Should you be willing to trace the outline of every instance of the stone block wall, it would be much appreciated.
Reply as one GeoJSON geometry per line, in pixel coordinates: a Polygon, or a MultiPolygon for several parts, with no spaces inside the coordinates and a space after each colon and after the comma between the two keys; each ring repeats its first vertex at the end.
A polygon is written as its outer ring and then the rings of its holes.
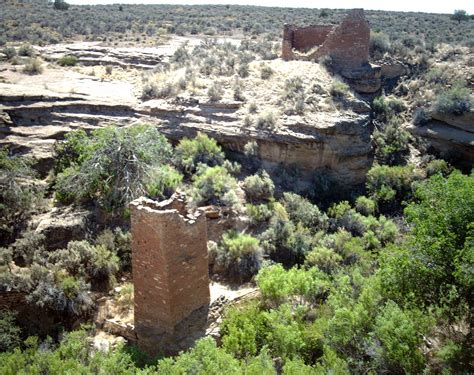
{"type": "MultiPolygon", "coordinates": [[[[134,309],[135,327],[139,347],[144,351],[153,355],[160,353],[173,354],[184,348],[181,346],[182,334],[179,329],[197,310],[202,318],[200,322],[205,323],[205,314],[210,302],[208,267],[206,217],[202,212],[198,211],[193,214],[186,212],[184,198],[180,196],[174,196],[173,198],[159,203],[145,198],[139,198],[131,203],[132,260],[135,310],[134,309]]],[[[193,330],[199,331],[203,327],[186,324],[189,336],[193,335],[193,330]]]]}
{"type": "Polygon", "coordinates": [[[368,23],[365,18],[363,9],[353,9],[338,26],[315,26],[304,28],[297,28],[291,25],[285,25],[283,38],[282,51],[282,58],[286,60],[301,60],[314,61],[326,55],[331,57],[334,65],[338,70],[351,69],[358,69],[367,64],[369,59],[370,28],[368,23]]]}

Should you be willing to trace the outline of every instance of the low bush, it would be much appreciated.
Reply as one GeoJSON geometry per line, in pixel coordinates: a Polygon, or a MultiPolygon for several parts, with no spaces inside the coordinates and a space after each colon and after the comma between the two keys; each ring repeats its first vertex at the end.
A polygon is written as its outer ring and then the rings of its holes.
{"type": "Polygon", "coordinates": [[[330,92],[333,98],[335,99],[339,99],[339,100],[343,98],[348,94],[349,90],[349,86],[345,83],[341,81],[336,79],[337,80],[334,80],[330,88],[330,92]]]}
{"type": "Polygon", "coordinates": [[[25,44],[21,46],[20,47],[18,50],[18,54],[19,56],[34,57],[35,55],[35,51],[32,46],[28,44],[25,44]]]}
{"type": "Polygon", "coordinates": [[[360,196],[356,199],[355,206],[356,211],[365,216],[374,215],[377,209],[377,205],[375,201],[365,196],[360,196]]]}
{"type": "Polygon", "coordinates": [[[390,40],[388,35],[381,31],[377,32],[371,31],[370,36],[370,45],[369,43],[371,55],[377,58],[381,58],[385,53],[391,50],[390,40]]]}
{"type": "Polygon", "coordinates": [[[367,175],[367,179],[366,186],[370,197],[376,201],[379,208],[383,211],[392,209],[395,210],[400,208],[402,201],[411,199],[413,192],[413,184],[422,178],[422,174],[411,165],[389,167],[391,166],[376,165],[370,169],[367,175]]]}
{"type": "Polygon", "coordinates": [[[453,171],[453,169],[445,160],[439,159],[435,159],[429,162],[428,162],[425,168],[426,170],[427,177],[430,177],[436,174],[440,174],[446,177],[453,171]]]}
{"type": "Polygon", "coordinates": [[[260,75],[261,79],[266,80],[268,80],[273,74],[274,73],[272,68],[269,66],[265,64],[262,64],[260,68],[260,75]]]}
{"type": "Polygon", "coordinates": [[[40,74],[43,72],[42,61],[37,58],[30,58],[26,63],[23,68],[23,72],[29,74],[33,75],[40,74]]]}
{"type": "Polygon", "coordinates": [[[261,234],[262,246],[272,260],[288,265],[302,264],[304,260],[306,253],[310,251],[314,244],[314,240],[311,231],[300,223],[295,224],[289,218],[288,214],[285,209],[281,204],[275,204],[273,208],[273,215],[270,220],[267,229],[261,234]]]}
{"type": "Polygon", "coordinates": [[[183,172],[190,174],[195,172],[199,164],[205,164],[211,167],[223,164],[225,157],[222,149],[213,138],[208,137],[206,134],[198,132],[195,138],[191,139],[187,138],[182,139],[176,147],[174,151],[174,162],[183,172]]]}
{"type": "Polygon", "coordinates": [[[231,176],[226,168],[219,166],[210,167],[204,164],[200,164],[197,169],[196,173],[192,178],[192,185],[189,190],[189,193],[196,205],[209,204],[221,205],[225,206],[234,207],[238,206],[238,200],[235,191],[237,187],[237,182],[234,177],[231,176]]]}
{"type": "Polygon", "coordinates": [[[282,265],[276,264],[261,269],[256,278],[257,284],[260,289],[264,301],[271,306],[277,306],[287,302],[296,298],[297,304],[303,304],[324,299],[329,289],[329,280],[327,275],[314,267],[307,270],[294,267],[286,271],[282,265]]]}
{"type": "Polygon", "coordinates": [[[284,192],[282,203],[286,210],[291,220],[296,223],[300,223],[314,232],[327,229],[328,219],[327,215],[320,211],[317,205],[313,204],[308,200],[294,193],[288,192],[284,192]]]}
{"type": "Polygon", "coordinates": [[[253,203],[270,200],[273,196],[274,188],[274,184],[272,180],[268,174],[265,170],[261,170],[257,174],[250,176],[246,177],[243,183],[243,188],[249,201],[253,203]]]}
{"type": "Polygon", "coordinates": [[[265,110],[259,114],[256,120],[256,124],[255,124],[257,128],[270,129],[274,129],[276,125],[276,120],[275,116],[273,112],[269,110],[265,110]]]}
{"type": "Polygon", "coordinates": [[[373,134],[373,140],[375,144],[375,155],[378,161],[382,164],[392,165],[405,164],[409,155],[409,143],[411,139],[410,133],[402,127],[401,120],[395,117],[391,117],[387,124],[385,124],[375,130],[373,134]]]}
{"type": "Polygon", "coordinates": [[[248,281],[257,273],[261,266],[263,258],[258,239],[247,234],[230,231],[224,234],[220,243],[217,248],[216,254],[211,254],[214,259],[214,270],[229,279],[240,283],[248,281]]]}
{"type": "Polygon", "coordinates": [[[11,60],[12,59],[16,56],[17,56],[17,52],[15,48],[13,47],[7,47],[3,48],[2,52],[5,56],[7,60],[11,60]]]}
{"type": "Polygon", "coordinates": [[[433,105],[432,110],[438,113],[444,114],[461,115],[465,113],[470,111],[474,106],[474,100],[468,88],[462,84],[458,84],[446,91],[444,91],[438,95],[433,105]]]}
{"type": "Polygon", "coordinates": [[[42,194],[42,189],[31,181],[37,176],[35,172],[31,167],[31,161],[25,157],[17,156],[10,156],[7,150],[0,148],[0,232],[5,239],[15,232],[35,210],[40,202],[42,194]]]}
{"type": "Polygon", "coordinates": [[[330,274],[336,272],[338,269],[343,258],[333,250],[329,248],[325,247],[317,247],[312,250],[306,255],[305,263],[311,267],[316,267],[326,273],[330,274]]]}
{"type": "Polygon", "coordinates": [[[21,342],[20,336],[21,330],[16,323],[15,314],[6,310],[0,310],[0,352],[6,352],[11,351],[19,346],[21,342]]]}
{"type": "Polygon", "coordinates": [[[207,92],[208,95],[211,102],[216,102],[222,99],[224,92],[222,85],[218,82],[215,81],[209,88],[207,92]]]}
{"type": "Polygon", "coordinates": [[[61,66],[74,66],[77,64],[78,60],[76,56],[70,55],[65,55],[58,59],[57,63],[61,66]]]}

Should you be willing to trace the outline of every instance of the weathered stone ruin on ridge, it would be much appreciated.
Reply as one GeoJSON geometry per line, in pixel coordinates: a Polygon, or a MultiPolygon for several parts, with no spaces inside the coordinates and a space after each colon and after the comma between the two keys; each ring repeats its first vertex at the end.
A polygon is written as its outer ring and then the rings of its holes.
{"type": "Polygon", "coordinates": [[[381,67],[369,64],[370,25],[365,18],[363,9],[353,9],[338,26],[326,25],[319,25],[299,28],[293,25],[285,24],[284,29],[282,47],[282,59],[287,60],[317,61],[324,57],[328,57],[332,68],[346,79],[356,91],[363,93],[372,93],[380,89],[382,80],[381,67]]]}
{"type": "Polygon", "coordinates": [[[198,338],[204,334],[210,301],[207,246],[206,214],[198,209],[195,213],[186,212],[184,196],[175,195],[171,198],[159,203],[146,198],[139,198],[131,203],[132,257],[134,290],[135,318],[135,331],[140,349],[154,356],[159,353],[174,354],[188,347],[198,338]]]}

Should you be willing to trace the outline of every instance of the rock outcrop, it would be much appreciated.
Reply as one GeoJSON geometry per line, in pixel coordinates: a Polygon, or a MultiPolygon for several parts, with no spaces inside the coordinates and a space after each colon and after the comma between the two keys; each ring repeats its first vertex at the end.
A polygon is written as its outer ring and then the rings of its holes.
{"type": "Polygon", "coordinates": [[[279,165],[296,166],[309,174],[322,169],[330,171],[335,180],[349,187],[363,183],[371,162],[371,128],[367,105],[359,100],[348,101],[347,105],[355,107],[353,112],[316,112],[309,122],[299,122],[292,117],[284,118],[279,126],[274,129],[261,129],[244,125],[239,110],[242,104],[238,102],[227,102],[215,103],[178,97],[174,102],[163,100],[152,100],[140,104],[135,98],[132,88],[123,83],[101,81],[93,78],[72,74],[68,77],[57,77],[57,84],[53,81],[48,88],[14,84],[0,83],[0,111],[3,121],[0,125],[0,146],[5,145],[20,153],[29,154],[37,159],[37,169],[45,175],[54,162],[53,144],[69,131],[79,128],[89,130],[113,124],[125,126],[136,122],[155,124],[173,143],[186,136],[190,137],[201,131],[215,138],[227,151],[242,154],[248,141],[257,141],[259,148],[258,158],[266,167],[274,167],[279,165]],[[82,87],[87,80],[89,91],[71,90],[60,83],[67,80],[67,84],[82,87]],[[107,96],[99,95],[105,92],[107,96]]]}
{"type": "Polygon", "coordinates": [[[64,207],[56,207],[51,210],[37,219],[38,223],[35,232],[45,236],[45,244],[46,248],[51,250],[65,248],[70,241],[84,239],[84,234],[86,231],[88,220],[90,213],[89,211],[82,209],[74,208],[70,206],[64,207]]]}
{"type": "Polygon", "coordinates": [[[431,114],[432,119],[425,124],[419,126],[411,125],[407,128],[411,133],[424,139],[431,148],[433,152],[444,158],[451,160],[460,166],[464,166],[469,170],[474,163],[474,112],[470,112],[461,116],[436,113],[431,114]]]}

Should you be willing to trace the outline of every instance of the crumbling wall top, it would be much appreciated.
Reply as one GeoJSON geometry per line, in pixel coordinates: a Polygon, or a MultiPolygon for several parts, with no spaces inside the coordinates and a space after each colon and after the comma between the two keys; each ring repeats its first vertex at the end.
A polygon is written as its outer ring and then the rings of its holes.
{"type": "Polygon", "coordinates": [[[363,9],[353,9],[346,16],[338,26],[315,26],[302,28],[298,28],[292,25],[285,25],[282,46],[282,58],[286,60],[303,60],[314,61],[323,56],[330,56],[332,60],[334,67],[339,70],[348,69],[358,69],[368,63],[369,55],[370,28],[365,16],[363,9]]]}

